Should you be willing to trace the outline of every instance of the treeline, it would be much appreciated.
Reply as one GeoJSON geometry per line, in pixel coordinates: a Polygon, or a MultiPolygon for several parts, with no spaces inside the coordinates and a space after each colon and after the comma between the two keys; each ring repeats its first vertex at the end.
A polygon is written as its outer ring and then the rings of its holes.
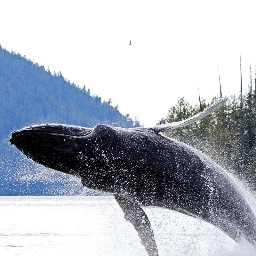
{"type": "MultiPolygon", "coordinates": [[[[242,85],[241,88],[241,93],[239,97],[233,96],[230,97],[223,108],[219,110],[212,115],[203,119],[203,120],[186,127],[171,131],[167,135],[184,142],[200,150],[208,155],[223,167],[230,170],[244,179],[252,185],[256,190],[256,103],[256,79],[253,86],[252,79],[249,86],[248,92],[242,94],[242,85]]],[[[184,98],[180,98],[176,104],[170,108],[167,117],[162,119],[160,123],[179,121],[187,118],[202,111],[207,107],[220,100],[220,97],[216,97],[208,104],[199,97],[199,101],[197,105],[190,105],[184,98]]]]}

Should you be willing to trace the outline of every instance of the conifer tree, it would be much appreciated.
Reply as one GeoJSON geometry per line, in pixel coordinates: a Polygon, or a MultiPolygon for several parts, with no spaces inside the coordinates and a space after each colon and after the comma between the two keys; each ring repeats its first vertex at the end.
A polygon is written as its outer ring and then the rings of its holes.
{"type": "MultiPolygon", "coordinates": [[[[230,96],[224,107],[216,112],[200,121],[189,126],[172,131],[169,131],[167,135],[173,137],[190,145],[204,152],[212,158],[218,163],[226,168],[231,170],[248,181],[256,190],[256,101],[256,75],[255,75],[253,84],[252,70],[250,66],[250,82],[248,86],[248,92],[244,93],[243,86],[241,58],[240,56],[240,93],[238,98],[235,96],[230,96]]],[[[206,107],[213,104],[214,102],[219,101],[222,96],[222,87],[219,73],[220,92],[218,97],[213,98],[209,104],[206,104],[199,93],[199,105],[191,106],[184,98],[180,98],[175,105],[170,108],[167,117],[160,122],[168,122],[179,121],[195,114],[201,111],[206,107]]]]}

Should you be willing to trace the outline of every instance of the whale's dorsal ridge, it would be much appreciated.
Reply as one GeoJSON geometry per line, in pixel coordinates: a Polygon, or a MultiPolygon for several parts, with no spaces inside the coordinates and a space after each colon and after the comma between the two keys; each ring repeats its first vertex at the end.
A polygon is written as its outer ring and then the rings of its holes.
{"type": "Polygon", "coordinates": [[[141,129],[152,131],[156,133],[163,132],[168,131],[166,130],[171,130],[187,126],[200,120],[209,115],[213,113],[224,105],[227,100],[227,98],[225,98],[201,112],[193,116],[181,121],[163,124],[157,125],[153,127],[143,128],[141,129]]]}

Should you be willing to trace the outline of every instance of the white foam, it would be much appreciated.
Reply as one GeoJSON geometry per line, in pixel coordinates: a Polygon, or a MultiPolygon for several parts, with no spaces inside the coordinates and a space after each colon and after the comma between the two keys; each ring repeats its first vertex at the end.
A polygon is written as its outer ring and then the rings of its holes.
{"type": "Polygon", "coordinates": [[[226,252],[220,255],[221,256],[254,256],[256,255],[256,251],[252,244],[248,243],[247,241],[243,239],[240,243],[235,246],[232,251],[228,252],[226,252]]]}

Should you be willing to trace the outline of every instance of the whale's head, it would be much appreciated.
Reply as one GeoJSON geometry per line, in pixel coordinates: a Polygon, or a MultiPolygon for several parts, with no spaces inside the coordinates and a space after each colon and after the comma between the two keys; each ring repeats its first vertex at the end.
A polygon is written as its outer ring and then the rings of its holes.
{"type": "Polygon", "coordinates": [[[88,128],[76,126],[53,124],[45,124],[27,127],[12,133],[10,141],[13,144],[23,153],[29,158],[38,163],[50,168],[66,173],[75,175],[79,177],[87,179],[89,175],[94,175],[95,170],[100,171],[109,170],[113,156],[113,151],[116,151],[118,143],[117,137],[117,131],[113,128],[106,125],[98,125],[93,128],[88,128]]]}

